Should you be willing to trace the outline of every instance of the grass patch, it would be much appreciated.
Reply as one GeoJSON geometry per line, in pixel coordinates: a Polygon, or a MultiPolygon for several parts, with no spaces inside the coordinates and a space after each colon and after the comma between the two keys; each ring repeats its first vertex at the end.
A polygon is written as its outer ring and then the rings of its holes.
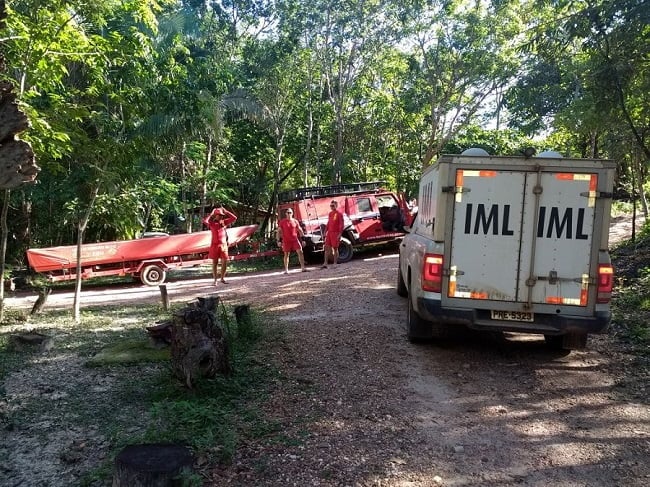
{"type": "Polygon", "coordinates": [[[614,290],[612,304],[612,309],[614,317],[614,331],[625,339],[638,346],[647,353],[650,340],[650,265],[646,257],[650,254],[650,226],[646,225],[635,242],[628,241],[613,250],[612,257],[617,281],[614,290]]]}
{"type": "MultiPolygon", "coordinates": [[[[200,381],[193,390],[188,390],[173,377],[168,360],[169,349],[156,350],[149,346],[144,327],[170,316],[159,306],[108,306],[83,310],[81,324],[73,323],[69,311],[50,311],[29,318],[29,328],[53,337],[54,347],[47,353],[15,353],[8,350],[9,327],[0,327],[0,378],[7,378],[12,371],[35,369],[33,395],[25,384],[28,393],[5,423],[26,424],[46,417],[52,428],[60,431],[84,429],[92,430],[109,444],[110,454],[106,461],[85,475],[80,484],[87,485],[110,478],[113,458],[125,445],[148,442],[174,442],[186,444],[200,457],[209,462],[230,462],[241,440],[277,435],[282,425],[266,419],[260,412],[271,388],[276,386],[278,374],[271,364],[270,342],[281,338],[281,330],[267,326],[265,318],[252,311],[249,318],[237,324],[230,309],[220,305],[218,312],[229,338],[233,372],[230,376],[200,381]],[[41,394],[43,390],[55,398],[49,400],[41,394]]],[[[0,390],[0,396],[6,396],[6,391],[0,390]]]]}
{"type": "Polygon", "coordinates": [[[114,365],[127,365],[145,362],[168,362],[170,359],[170,353],[169,348],[158,348],[151,344],[149,340],[143,339],[137,339],[135,340],[127,340],[108,347],[102,350],[87,361],[85,364],[91,367],[95,366],[114,365]]]}

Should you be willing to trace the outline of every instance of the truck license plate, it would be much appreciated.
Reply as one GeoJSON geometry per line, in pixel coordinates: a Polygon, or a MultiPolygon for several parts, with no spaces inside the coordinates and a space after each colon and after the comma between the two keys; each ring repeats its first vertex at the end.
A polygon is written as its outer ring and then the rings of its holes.
{"type": "Polygon", "coordinates": [[[508,311],[495,310],[491,310],[491,319],[496,320],[511,321],[534,322],[534,316],[532,312],[508,311]]]}

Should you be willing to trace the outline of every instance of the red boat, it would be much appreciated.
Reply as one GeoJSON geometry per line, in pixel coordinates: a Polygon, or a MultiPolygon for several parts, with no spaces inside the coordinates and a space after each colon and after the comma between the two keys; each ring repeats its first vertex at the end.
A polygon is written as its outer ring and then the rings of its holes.
{"type": "MultiPolygon", "coordinates": [[[[196,266],[209,263],[208,252],[211,241],[211,231],[203,231],[189,234],[157,236],[133,240],[104,242],[81,245],[81,257],[82,279],[103,276],[117,275],[122,276],[131,275],[148,285],[158,285],[165,281],[167,271],[171,269],[196,266]]],[[[26,250],[30,267],[38,272],[47,274],[51,281],[72,280],[76,278],[77,245],[26,250]]],[[[227,228],[228,243],[231,248],[249,239],[257,231],[258,225],[250,225],[227,228]]],[[[230,255],[229,260],[236,260],[280,254],[277,250],[230,255]]]]}

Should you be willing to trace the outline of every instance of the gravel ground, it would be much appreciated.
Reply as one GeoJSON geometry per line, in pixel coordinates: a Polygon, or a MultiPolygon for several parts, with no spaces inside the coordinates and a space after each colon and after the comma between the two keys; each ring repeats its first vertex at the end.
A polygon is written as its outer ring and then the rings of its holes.
{"type": "MultiPolygon", "coordinates": [[[[650,485],[650,414],[647,373],[639,373],[635,357],[613,335],[592,336],[588,349],[566,355],[547,349],[540,337],[529,335],[499,337],[465,332],[445,342],[412,346],[405,338],[406,301],[395,294],[397,254],[371,256],[325,270],[312,268],[310,273],[291,272],[288,276],[277,272],[232,276],[227,285],[216,288],[222,299],[231,304],[248,303],[265,310],[287,327],[286,337],[272,351],[282,375],[293,387],[277,387],[263,412],[281,424],[286,442],[272,442],[267,438],[240,446],[231,465],[205,470],[206,485],[271,486],[641,486],[650,485]]],[[[75,485],[80,472],[89,466],[87,461],[69,461],[69,456],[84,450],[83,441],[93,443],[93,457],[106,456],[106,442],[87,427],[61,432],[49,427],[47,417],[41,424],[4,432],[0,451],[0,485],[75,485]]],[[[4,385],[6,405],[18,403],[28,394],[41,394],[43,400],[57,400],[54,385],[64,369],[69,391],[81,388],[88,394],[100,394],[111,386],[112,378],[79,373],[79,358],[53,352],[29,369],[9,376],[4,385]]],[[[113,291],[84,291],[84,304],[106,299],[115,302],[152,302],[159,301],[158,290],[133,285],[117,296],[113,291]]],[[[185,301],[213,290],[208,279],[171,282],[168,287],[172,301],[185,301]]],[[[52,295],[45,309],[71,305],[69,292],[52,295]]],[[[30,308],[33,296],[9,298],[9,306],[30,308]]]]}

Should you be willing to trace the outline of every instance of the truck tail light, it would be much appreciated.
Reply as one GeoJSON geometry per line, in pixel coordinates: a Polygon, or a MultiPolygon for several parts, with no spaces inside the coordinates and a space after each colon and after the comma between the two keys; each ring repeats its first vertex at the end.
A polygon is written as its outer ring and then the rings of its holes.
{"type": "Polygon", "coordinates": [[[422,282],[422,288],[424,291],[437,292],[441,292],[443,269],[443,256],[439,254],[425,254],[423,263],[422,282]]]}
{"type": "Polygon", "coordinates": [[[608,264],[600,264],[598,268],[598,276],[597,299],[597,303],[610,303],[613,285],[613,267],[608,264]]]}

